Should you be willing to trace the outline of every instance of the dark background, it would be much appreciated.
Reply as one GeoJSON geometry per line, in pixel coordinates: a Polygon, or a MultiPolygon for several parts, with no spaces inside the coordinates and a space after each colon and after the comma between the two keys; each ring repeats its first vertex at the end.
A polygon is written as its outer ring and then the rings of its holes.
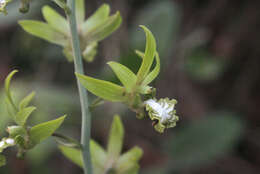
{"type": "MultiPolygon", "coordinates": [[[[91,14],[103,3],[108,3],[111,7],[113,13],[118,9],[124,19],[120,29],[100,44],[98,54],[93,63],[85,63],[86,74],[98,78],[118,82],[105,62],[115,60],[130,67],[133,71],[137,71],[140,62],[134,53],[135,49],[143,50],[145,42],[144,34],[137,25],[144,24],[155,34],[161,59],[161,73],[153,85],[157,88],[157,98],[170,97],[178,100],[176,107],[180,120],[175,128],[167,130],[162,136],[155,132],[149,120],[137,120],[134,114],[121,104],[107,102],[93,112],[92,137],[105,147],[107,139],[107,134],[114,114],[120,114],[125,126],[125,136],[124,151],[136,145],[140,146],[144,151],[144,155],[140,162],[141,167],[140,174],[195,174],[199,173],[222,174],[256,174],[260,172],[260,128],[259,117],[260,95],[259,91],[260,83],[260,48],[260,1],[230,0],[142,0],[112,0],[106,1],[100,0],[92,1],[86,1],[87,17],[91,14]]],[[[31,125],[67,114],[69,116],[59,132],[64,133],[78,139],[80,132],[80,112],[76,84],[74,76],[73,64],[67,62],[63,56],[59,47],[25,33],[17,23],[18,19],[42,19],[41,8],[46,3],[54,7],[55,5],[46,1],[33,2],[30,12],[26,15],[19,14],[16,2],[8,9],[9,15],[0,15],[0,87],[2,88],[5,77],[11,70],[16,69],[20,71],[11,85],[18,98],[33,90],[37,92],[35,103],[37,110],[31,120],[31,125]]],[[[0,169],[1,174],[61,173],[66,174],[82,172],[79,168],[64,158],[57,148],[54,140],[50,139],[30,152],[23,161],[15,158],[15,150],[7,150],[8,156],[8,165],[0,169]]],[[[0,99],[0,137],[6,136],[5,129],[7,125],[12,125],[8,118],[4,106],[2,93],[0,99]]]]}

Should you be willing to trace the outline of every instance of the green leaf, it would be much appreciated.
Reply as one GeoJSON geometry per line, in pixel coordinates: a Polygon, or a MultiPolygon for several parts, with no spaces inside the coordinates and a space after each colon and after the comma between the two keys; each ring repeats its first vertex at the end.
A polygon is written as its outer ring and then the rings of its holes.
{"type": "Polygon", "coordinates": [[[82,52],[84,60],[88,61],[86,62],[91,62],[93,61],[95,56],[96,56],[97,52],[97,46],[98,46],[97,42],[94,42],[88,45],[87,46],[83,52],[83,54],[82,52]]]}
{"type": "Polygon", "coordinates": [[[12,78],[14,75],[14,74],[18,72],[18,70],[14,70],[10,73],[9,74],[5,80],[5,91],[8,101],[9,101],[8,104],[10,104],[11,108],[10,106],[10,110],[12,107],[12,109],[17,111],[17,108],[13,101],[10,90],[10,85],[12,78]]]}
{"type": "Polygon", "coordinates": [[[68,23],[65,18],[58,13],[53,9],[47,5],[42,8],[42,11],[44,18],[51,27],[57,31],[67,36],[69,36],[69,27],[68,23]]]}
{"type": "Polygon", "coordinates": [[[26,122],[28,118],[31,114],[36,108],[37,107],[28,107],[26,108],[25,108],[21,110],[16,114],[15,121],[18,125],[22,126],[25,125],[26,122]]]}
{"type": "Polygon", "coordinates": [[[20,20],[19,23],[24,30],[29,33],[37,37],[41,38],[50,42],[56,44],[63,46],[65,46],[66,45],[68,41],[65,35],[58,32],[52,27],[46,23],[38,21],[32,20],[20,20]]]}
{"type": "Polygon", "coordinates": [[[138,56],[138,57],[143,59],[145,55],[144,53],[138,50],[135,50],[135,52],[138,56]]]}
{"type": "MultiPolygon", "coordinates": [[[[90,148],[92,159],[93,166],[94,170],[103,171],[104,171],[104,166],[105,168],[104,164],[105,164],[107,159],[107,155],[105,151],[98,143],[93,140],[91,140],[90,143],[90,148]]],[[[96,171],[95,171],[94,173],[100,173],[96,171]]]]}
{"type": "Polygon", "coordinates": [[[71,161],[75,164],[82,168],[83,168],[83,159],[82,155],[81,150],[80,150],[77,148],[69,147],[61,145],[59,145],[59,148],[63,154],[65,156],[71,161]]]}
{"type": "MultiPolygon", "coordinates": [[[[97,143],[93,140],[91,140],[90,143],[90,148],[92,159],[94,173],[100,173],[96,171],[104,171],[104,165],[106,161],[107,157],[106,153],[102,147],[97,143]]],[[[83,168],[83,159],[81,150],[77,148],[60,145],[59,144],[59,148],[63,154],[65,156],[71,161],[80,167],[83,168]]]]}
{"type": "Polygon", "coordinates": [[[80,25],[84,22],[85,16],[85,0],[77,0],[75,1],[75,5],[76,11],[75,9],[76,16],[77,24],[80,25]]]}
{"type": "Polygon", "coordinates": [[[143,151],[142,149],[138,147],[135,147],[130,150],[122,155],[120,157],[116,165],[117,172],[120,173],[130,173],[126,171],[135,171],[137,172],[139,168],[138,162],[142,156],[143,155],[143,151]]]}
{"type": "Polygon", "coordinates": [[[156,59],[156,65],[154,69],[148,74],[142,83],[142,86],[145,86],[152,82],[158,75],[160,71],[160,59],[158,54],[157,51],[155,55],[156,59]]]}
{"type": "Polygon", "coordinates": [[[108,17],[110,12],[110,8],[108,4],[104,4],[96,10],[94,14],[87,19],[86,22],[83,23],[82,27],[82,31],[84,34],[87,33],[87,32],[92,30],[98,26],[105,21],[108,17]]]}
{"type": "Polygon", "coordinates": [[[109,137],[107,150],[108,152],[108,158],[111,159],[117,159],[120,155],[122,148],[123,143],[124,131],[123,125],[121,121],[119,116],[117,115],[115,115],[113,121],[113,122],[110,129],[109,137]]]}
{"type": "Polygon", "coordinates": [[[5,164],[6,166],[6,160],[5,156],[1,155],[0,156],[0,167],[4,166],[5,164]]]}
{"type": "Polygon", "coordinates": [[[121,15],[118,11],[117,13],[111,16],[107,19],[95,27],[91,30],[90,30],[86,33],[84,33],[84,34],[87,39],[86,39],[89,43],[93,42],[97,42],[102,40],[104,39],[114,32],[120,25],[122,21],[121,15]]]}
{"type": "Polygon", "coordinates": [[[31,101],[34,97],[35,96],[35,92],[34,91],[32,92],[23,99],[19,104],[19,110],[21,110],[27,107],[31,101]]]}
{"type": "Polygon", "coordinates": [[[129,68],[121,64],[116,62],[111,61],[107,63],[112,69],[116,75],[125,87],[127,92],[131,92],[131,91],[136,84],[137,77],[136,76],[129,68]]]}
{"type": "Polygon", "coordinates": [[[91,77],[76,73],[75,73],[77,77],[83,86],[92,93],[99,97],[104,99],[107,100],[115,102],[120,102],[125,101],[124,92],[124,88],[120,86],[110,82],[93,78],[91,77]]]}
{"type": "Polygon", "coordinates": [[[156,51],[156,42],[154,37],[150,30],[148,29],[144,26],[140,26],[144,31],[146,35],[146,43],[145,54],[140,68],[137,74],[137,83],[141,82],[143,81],[150,70],[151,66],[153,62],[156,51]]]}
{"type": "Polygon", "coordinates": [[[66,116],[66,115],[57,119],[42,123],[32,127],[29,132],[30,138],[31,143],[32,141],[32,145],[34,145],[38,144],[53,134],[60,126],[63,122],[66,116]]]}
{"type": "Polygon", "coordinates": [[[14,109],[13,105],[11,103],[8,98],[5,98],[5,104],[8,115],[14,120],[15,120],[15,118],[17,111],[18,110],[14,109]]]}

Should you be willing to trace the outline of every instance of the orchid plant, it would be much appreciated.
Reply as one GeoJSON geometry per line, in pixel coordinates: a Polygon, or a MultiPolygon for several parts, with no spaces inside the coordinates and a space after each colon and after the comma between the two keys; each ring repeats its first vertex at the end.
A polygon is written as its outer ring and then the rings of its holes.
{"type": "MultiPolygon", "coordinates": [[[[7,127],[8,137],[3,138],[0,142],[0,153],[5,149],[15,145],[18,149],[18,157],[23,157],[26,152],[50,136],[56,137],[59,148],[66,157],[79,166],[83,168],[85,174],[104,174],[108,173],[125,174],[138,174],[139,166],[138,162],[141,157],[143,152],[139,147],[135,147],[120,156],[122,150],[124,131],[122,123],[119,116],[115,116],[110,130],[107,151],[102,148],[96,141],[90,140],[91,114],[88,103],[87,90],[98,97],[98,101],[104,100],[124,103],[131,110],[136,113],[138,119],[150,118],[156,131],[163,133],[166,128],[174,127],[179,118],[176,114],[175,106],[178,102],[174,99],[171,100],[167,98],[156,100],[156,89],[149,84],[159,75],[160,69],[160,58],[156,46],[156,41],[151,31],[143,25],[139,26],[144,30],[146,37],[146,46],[144,52],[136,50],[136,54],[142,59],[141,65],[136,75],[126,66],[113,61],[107,63],[123,85],[120,85],[91,77],[84,74],[82,59],[88,62],[92,62],[97,53],[98,43],[107,37],[117,30],[121,23],[122,19],[119,12],[110,15],[110,6],[104,3],[95,13],[85,20],[85,0],[52,0],[65,11],[66,17],[64,17],[49,6],[42,7],[42,13],[46,22],[31,20],[23,20],[19,21],[20,26],[27,32],[35,36],[62,47],[63,53],[69,62],[75,63],[75,74],[77,79],[82,111],[82,128],[81,143],[66,136],[54,133],[62,124],[66,116],[31,127],[27,124],[27,120],[37,107],[28,106],[36,93],[32,92],[17,104],[14,100],[10,88],[10,83],[13,76],[18,70],[12,71],[5,80],[6,107],[10,116],[16,124],[11,126],[7,127]],[[155,61],[155,68],[151,68],[155,61]]],[[[30,0],[21,0],[21,6],[20,11],[25,12],[29,10],[30,0]]],[[[7,14],[6,6],[11,0],[0,0],[0,12],[7,14]]],[[[0,154],[0,166],[4,165],[6,161],[4,156],[0,154]]]]}

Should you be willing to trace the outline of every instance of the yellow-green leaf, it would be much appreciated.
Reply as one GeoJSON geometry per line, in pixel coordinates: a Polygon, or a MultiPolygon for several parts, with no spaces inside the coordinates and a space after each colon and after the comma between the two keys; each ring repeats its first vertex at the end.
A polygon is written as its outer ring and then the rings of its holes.
{"type": "Polygon", "coordinates": [[[63,46],[65,46],[68,41],[65,35],[59,32],[58,32],[52,27],[46,23],[38,21],[32,20],[22,20],[18,22],[24,30],[29,33],[35,36],[43,39],[52,43],[57,44],[63,46]]]}
{"type": "Polygon", "coordinates": [[[59,149],[61,150],[62,154],[75,164],[82,168],[83,168],[83,159],[82,154],[80,149],[72,147],[68,147],[63,145],[59,145],[59,149]]]}
{"type": "Polygon", "coordinates": [[[107,81],[97,79],[87,76],[81,74],[75,73],[78,79],[85,88],[92,93],[97,96],[106,100],[112,101],[115,102],[120,102],[125,101],[124,91],[125,91],[123,87],[107,81]]]}
{"type": "Polygon", "coordinates": [[[67,36],[69,36],[69,27],[68,23],[65,18],[58,13],[53,9],[47,5],[42,8],[42,12],[45,19],[50,26],[57,31],[67,36]]]}
{"type": "Polygon", "coordinates": [[[25,108],[21,110],[17,113],[15,117],[15,121],[18,125],[22,126],[25,125],[26,122],[28,118],[36,108],[37,107],[28,107],[26,108],[25,108]]]}
{"type": "Polygon", "coordinates": [[[113,122],[110,129],[108,144],[107,150],[108,152],[108,158],[110,159],[114,159],[114,160],[118,158],[119,157],[122,150],[123,141],[124,135],[124,128],[119,116],[117,115],[115,116],[114,117],[113,122]]]}
{"type": "Polygon", "coordinates": [[[120,25],[122,21],[121,15],[118,11],[117,13],[111,16],[107,19],[92,29],[90,30],[86,33],[85,34],[86,39],[89,43],[96,42],[100,41],[104,39],[114,32],[120,25]]]}
{"type": "Polygon", "coordinates": [[[140,26],[144,31],[146,35],[146,45],[144,57],[142,61],[141,67],[140,68],[137,74],[137,83],[142,82],[145,78],[149,72],[154,59],[154,58],[156,51],[156,42],[154,37],[150,30],[144,26],[140,26]]]}
{"type": "Polygon", "coordinates": [[[27,107],[31,101],[34,97],[35,96],[35,92],[34,91],[32,92],[23,99],[22,100],[19,104],[19,110],[21,110],[27,107]]]}
{"type": "Polygon", "coordinates": [[[14,75],[14,74],[18,72],[18,70],[14,70],[10,73],[9,74],[5,80],[5,91],[7,98],[9,101],[9,102],[13,108],[13,109],[17,111],[17,108],[13,101],[10,90],[10,85],[12,78],[14,75]]]}
{"type": "Polygon", "coordinates": [[[107,63],[112,69],[118,78],[125,87],[127,92],[131,92],[131,91],[136,84],[137,77],[136,76],[129,68],[121,64],[116,62],[111,61],[107,63]]]}
{"type": "Polygon", "coordinates": [[[104,4],[96,10],[94,14],[87,19],[83,24],[81,28],[83,33],[85,34],[86,33],[92,30],[105,21],[108,17],[110,12],[110,8],[108,4],[104,4]]]}
{"type": "Polygon", "coordinates": [[[158,75],[160,71],[160,59],[158,54],[157,51],[155,55],[156,59],[156,65],[154,69],[146,76],[142,83],[143,86],[145,86],[152,82],[158,75]]]}
{"type": "Polygon", "coordinates": [[[32,127],[29,132],[30,138],[30,142],[31,140],[32,145],[34,145],[38,144],[53,134],[60,126],[63,122],[66,116],[63,116],[57,119],[42,123],[32,127]]]}

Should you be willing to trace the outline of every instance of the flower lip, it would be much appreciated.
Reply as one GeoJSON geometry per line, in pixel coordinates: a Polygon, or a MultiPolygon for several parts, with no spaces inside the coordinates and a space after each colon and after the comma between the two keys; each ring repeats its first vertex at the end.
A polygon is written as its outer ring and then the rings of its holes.
{"type": "Polygon", "coordinates": [[[146,109],[151,120],[155,122],[154,123],[153,125],[156,130],[161,133],[163,133],[164,129],[176,126],[176,122],[179,120],[178,116],[175,115],[176,112],[174,108],[177,101],[173,99],[171,100],[170,100],[167,98],[161,99],[157,101],[154,97],[154,99],[150,99],[145,101],[144,104],[146,105],[146,109]]]}
{"type": "Polygon", "coordinates": [[[14,139],[10,138],[8,138],[4,141],[9,145],[14,145],[15,143],[14,139]]]}
{"type": "Polygon", "coordinates": [[[4,141],[0,141],[0,148],[3,148],[5,144],[5,142],[4,141]]]}

